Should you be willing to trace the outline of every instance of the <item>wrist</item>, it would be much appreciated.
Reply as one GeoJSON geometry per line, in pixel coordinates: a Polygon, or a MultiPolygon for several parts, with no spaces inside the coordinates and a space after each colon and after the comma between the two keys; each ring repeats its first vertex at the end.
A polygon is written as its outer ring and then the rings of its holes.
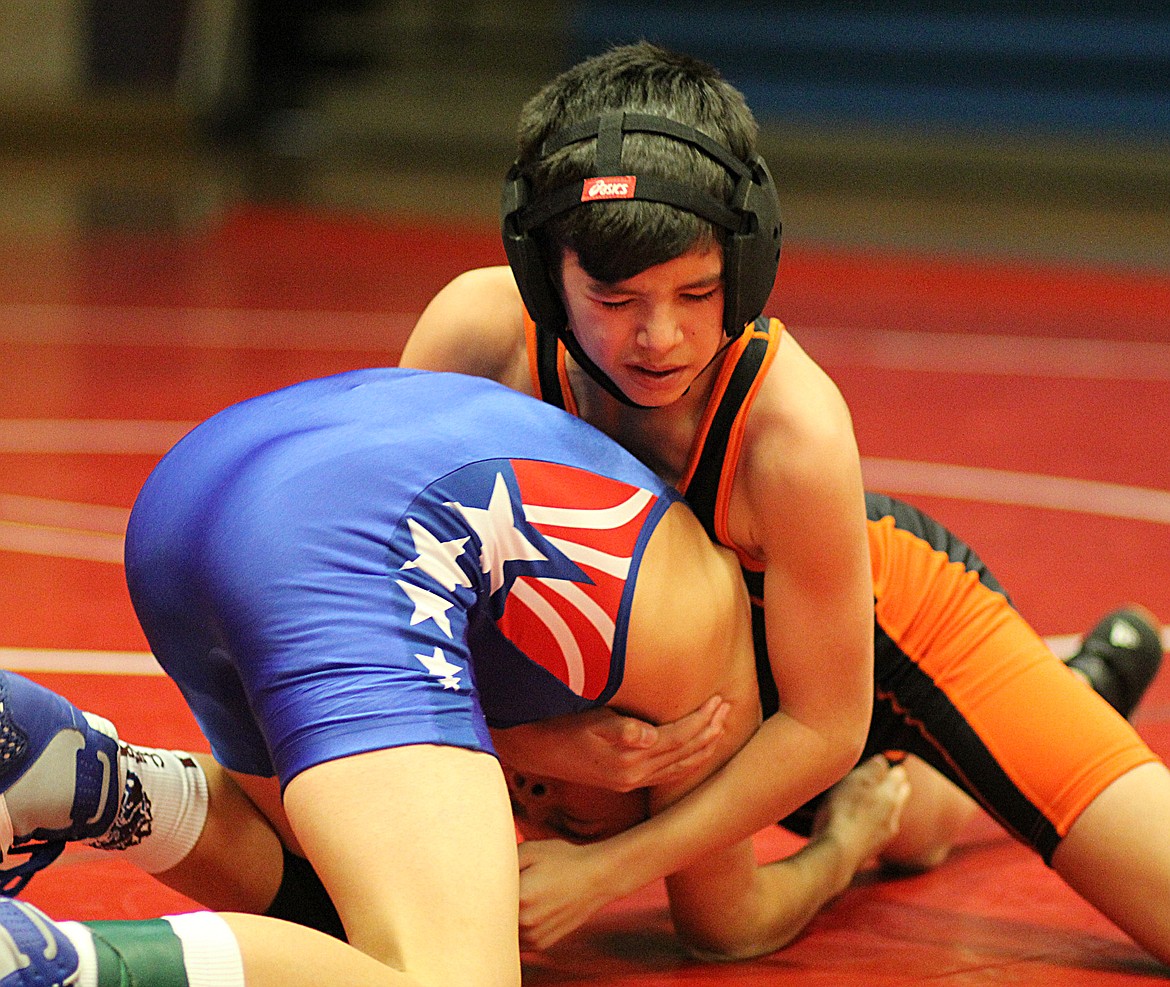
{"type": "Polygon", "coordinates": [[[865,861],[860,857],[856,841],[849,839],[836,828],[831,826],[821,832],[815,839],[819,851],[823,854],[826,877],[826,885],[833,890],[828,897],[833,897],[845,891],[850,885],[857,871],[865,861]]]}
{"type": "Polygon", "coordinates": [[[664,870],[648,847],[640,845],[641,841],[637,838],[639,830],[645,828],[642,824],[590,845],[588,849],[594,855],[596,863],[595,872],[608,900],[616,900],[634,892],[665,875],[670,870],[664,870]]]}

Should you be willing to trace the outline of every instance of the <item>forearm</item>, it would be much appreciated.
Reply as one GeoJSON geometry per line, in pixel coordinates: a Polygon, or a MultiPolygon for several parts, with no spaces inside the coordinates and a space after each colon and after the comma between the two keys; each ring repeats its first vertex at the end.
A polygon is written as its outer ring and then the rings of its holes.
{"type": "Polygon", "coordinates": [[[739,875],[734,887],[725,886],[716,909],[712,907],[712,874],[684,874],[667,879],[674,923],[680,938],[694,955],[705,960],[722,961],[745,959],[774,952],[790,944],[826,904],[847,889],[858,869],[865,863],[865,855],[830,833],[822,833],[791,856],[753,869],[750,874],[739,875]]]}
{"type": "Polygon", "coordinates": [[[905,769],[876,756],[858,767],[832,789],[819,810],[813,838],[797,854],[759,868],[755,863],[754,848],[748,841],[667,880],[671,904],[679,934],[700,955],[714,959],[742,958],[774,951],[790,943],[822,907],[848,886],[857,870],[877,854],[896,836],[911,787],[905,769]]]}

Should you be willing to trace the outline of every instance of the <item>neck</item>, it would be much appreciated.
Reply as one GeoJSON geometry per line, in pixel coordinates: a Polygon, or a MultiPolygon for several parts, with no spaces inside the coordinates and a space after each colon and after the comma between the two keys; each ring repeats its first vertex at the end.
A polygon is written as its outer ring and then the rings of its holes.
{"type": "Polygon", "coordinates": [[[567,354],[566,361],[569,383],[580,417],[608,435],[649,466],[665,481],[675,485],[686,471],[701,422],[714,388],[714,384],[726,355],[726,347],[722,347],[681,397],[667,405],[649,408],[634,407],[615,400],[567,354]]]}

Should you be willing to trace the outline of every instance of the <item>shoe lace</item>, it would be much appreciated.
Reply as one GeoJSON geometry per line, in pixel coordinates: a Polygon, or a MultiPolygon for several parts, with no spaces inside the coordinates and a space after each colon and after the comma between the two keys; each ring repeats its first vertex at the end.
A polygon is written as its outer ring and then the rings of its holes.
{"type": "Polygon", "coordinates": [[[49,865],[59,857],[65,848],[65,841],[61,840],[13,848],[8,856],[14,853],[23,855],[28,854],[28,859],[10,866],[0,867],[0,897],[16,897],[24,888],[36,873],[49,865]]]}

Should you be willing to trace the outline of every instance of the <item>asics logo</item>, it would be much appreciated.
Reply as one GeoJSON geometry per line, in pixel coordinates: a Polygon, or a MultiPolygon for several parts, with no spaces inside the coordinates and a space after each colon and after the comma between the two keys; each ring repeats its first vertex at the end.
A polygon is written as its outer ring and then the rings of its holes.
{"type": "Polygon", "coordinates": [[[1139,631],[1132,624],[1119,619],[1110,630],[1109,640],[1111,645],[1115,647],[1132,650],[1138,648],[1141,643],[1141,637],[1139,631]]]}
{"type": "Polygon", "coordinates": [[[634,199],[636,183],[636,176],[605,176],[586,181],[583,187],[581,198],[581,202],[618,199],[634,199]]]}

